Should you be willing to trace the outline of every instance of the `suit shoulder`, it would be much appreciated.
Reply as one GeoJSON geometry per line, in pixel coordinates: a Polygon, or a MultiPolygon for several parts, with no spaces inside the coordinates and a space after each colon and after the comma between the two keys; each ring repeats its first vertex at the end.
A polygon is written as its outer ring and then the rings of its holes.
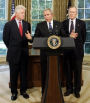
{"type": "Polygon", "coordinates": [[[57,25],[63,25],[63,23],[59,21],[55,21],[54,19],[54,23],[57,25]]]}
{"type": "Polygon", "coordinates": [[[44,22],[37,23],[37,27],[39,27],[40,25],[40,27],[46,23],[46,21],[42,21],[44,22]]]}
{"type": "Polygon", "coordinates": [[[30,24],[30,23],[24,20],[22,21],[25,22],[25,23],[30,24]]]}
{"type": "Polygon", "coordinates": [[[65,20],[63,21],[61,22],[64,23],[65,23],[69,20],[65,20]]]}
{"type": "Polygon", "coordinates": [[[83,20],[79,19],[76,19],[80,22],[85,23],[83,20]]]}
{"type": "Polygon", "coordinates": [[[53,22],[59,22],[61,21],[53,20],[53,22]]]}
{"type": "Polygon", "coordinates": [[[43,22],[38,23],[38,25],[41,25],[47,22],[45,21],[41,21],[43,22]]]}
{"type": "Polygon", "coordinates": [[[12,20],[7,22],[6,21],[5,26],[9,25],[8,26],[13,24],[14,20],[12,20]]]}

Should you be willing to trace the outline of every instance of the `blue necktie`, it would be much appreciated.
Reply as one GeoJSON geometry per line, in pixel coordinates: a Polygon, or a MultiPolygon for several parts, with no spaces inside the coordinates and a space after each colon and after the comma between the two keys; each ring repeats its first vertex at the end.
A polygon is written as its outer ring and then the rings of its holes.
{"type": "Polygon", "coordinates": [[[49,22],[49,29],[53,30],[52,29],[51,22],[49,22]]]}

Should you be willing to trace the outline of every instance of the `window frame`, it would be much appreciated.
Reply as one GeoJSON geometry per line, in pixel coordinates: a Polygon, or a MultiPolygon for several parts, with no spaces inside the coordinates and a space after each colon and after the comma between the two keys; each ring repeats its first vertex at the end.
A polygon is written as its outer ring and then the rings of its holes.
{"type": "MultiPolygon", "coordinates": [[[[4,20],[8,21],[8,0],[5,0],[5,19],[0,19],[0,21],[4,21],[4,20]]],[[[5,61],[6,57],[6,53],[5,55],[0,55],[0,62],[3,61],[5,61]]],[[[4,44],[4,42],[2,41],[0,41],[0,45],[4,44]]],[[[6,47],[6,51],[7,53],[7,49],[6,47]]],[[[4,32],[2,31],[0,31],[0,32],[4,32]]]]}
{"type": "MultiPolygon", "coordinates": [[[[45,21],[45,19],[39,19],[39,13],[38,15],[38,19],[33,19],[32,16],[32,9],[33,11],[32,6],[32,0],[31,1],[31,34],[33,37],[32,32],[33,32],[32,29],[32,21],[38,21],[38,23],[42,21],[45,21]]],[[[39,9],[39,0],[38,1],[38,9],[33,9],[35,10],[39,10],[37,11],[41,10],[45,10],[43,9],[39,9]]],[[[49,0],[52,1],[52,5],[51,9],[53,10],[53,0],[49,0]]],[[[45,9],[46,7],[46,0],[45,1],[45,9]]],[[[34,32],[35,32],[35,31],[34,30],[34,32]]]]}
{"type": "MultiPolygon", "coordinates": [[[[78,10],[79,9],[84,9],[84,18],[80,20],[87,21],[85,20],[90,20],[90,19],[85,19],[85,9],[90,9],[90,8],[85,8],[85,0],[84,1],[84,8],[79,8],[78,7],[78,0],[75,0],[75,4],[77,8],[77,12],[78,10]]],[[[87,55],[85,56],[89,55],[90,57],[90,53],[85,53],[85,44],[90,43],[90,42],[86,42],[85,40],[84,47],[84,55],[87,55]]],[[[77,19],[78,17],[78,12],[77,14],[77,19]]]]}

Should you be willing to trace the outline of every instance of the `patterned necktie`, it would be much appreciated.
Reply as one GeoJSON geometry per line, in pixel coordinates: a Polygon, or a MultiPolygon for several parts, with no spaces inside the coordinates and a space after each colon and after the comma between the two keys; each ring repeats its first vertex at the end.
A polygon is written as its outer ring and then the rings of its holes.
{"type": "Polygon", "coordinates": [[[49,29],[53,30],[52,29],[51,22],[49,22],[49,29]]]}
{"type": "Polygon", "coordinates": [[[71,21],[70,33],[74,30],[74,28],[73,21],[71,21]]]}
{"type": "Polygon", "coordinates": [[[22,26],[20,21],[19,24],[19,29],[21,37],[23,36],[23,31],[22,26]]]}

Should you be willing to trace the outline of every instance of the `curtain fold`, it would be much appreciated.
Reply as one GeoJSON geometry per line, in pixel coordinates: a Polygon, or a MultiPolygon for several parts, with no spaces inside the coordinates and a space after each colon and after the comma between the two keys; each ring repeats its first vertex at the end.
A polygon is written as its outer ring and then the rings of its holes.
{"type": "MultiPolygon", "coordinates": [[[[25,20],[31,23],[31,16],[30,12],[31,8],[31,0],[15,0],[15,8],[17,5],[21,5],[25,6],[26,10],[25,20]]],[[[9,0],[8,5],[8,21],[10,21],[11,17],[11,10],[12,0],[9,0]]]]}
{"type": "MultiPolygon", "coordinates": [[[[54,16],[54,20],[61,21],[61,22],[67,18],[66,16],[67,12],[68,4],[68,0],[53,0],[53,10],[54,16]]],[[[71,5],[74,5],[75,4],[75,0],[71,0],[71,5]]]]}

